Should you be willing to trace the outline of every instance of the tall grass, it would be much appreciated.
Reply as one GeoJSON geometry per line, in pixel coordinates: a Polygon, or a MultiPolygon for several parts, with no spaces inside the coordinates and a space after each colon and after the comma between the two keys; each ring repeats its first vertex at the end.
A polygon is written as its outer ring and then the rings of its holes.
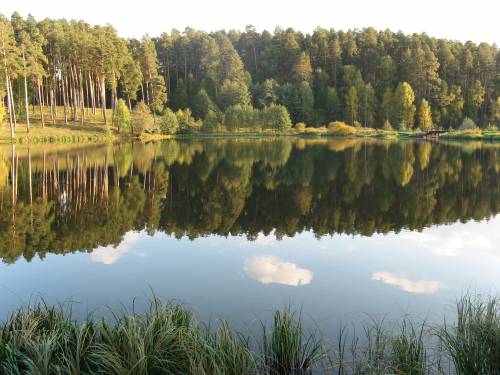
{"type": "Polygon", "coordinates": [[[318,332],[305,332],[300,314],[298,315],[288,309],[281,311],[277,311],[274,315],[273,323],[269,331],[263,323],[262,328],[262,344],[261,348],[262,358],[262,365],[264,374],[273,375],[302,375],[311,374],[313,367],[325,356],[322,341],[318,336],[318,332]]]}
{"type": "Polygon", "coordinates": [[[436,374],[498,375],[500,367],[500,311],[498,298],[483,299],[467,295],[458,301],[456,316],[437,327],[405,317],[395,325],[389,326],[383,321],[372,321],[363,324],[360,335],[344,326],[333,343],[325,341],[317,329],[306,330],[301,314],[287,309],[275,312],[269,324],[262,322],[260,333],[255,337],[235,332],[226,321],[218,321],[211,325],[204,325],[197,322],[191,311],[180,304],[171,302],[161,303],[154,298],[145,313],[127,312],[114,313],[112,320],[96,319],[90,314],[84,322],[73,319],[71,308],[63,306],[49,307],[42,302],[16,310],[8,320],[0,324],[0,374],[74,375],[93,374],[125,374],[136,375],[155,374],[236,375],[301,375],[321,373],[342,375],[357,374],[406,374],[413,375],[436,374]]]}
{"type": "Polygon", "coordinates": [[[457,320],[450,324],[446,323],[437,333],[444,344],[455,366],[458,375],[475,374],[489,374],[493,375],[500,374],[500,301],[496,296],[483,301],[479,297],[467,295],[461,298],[457,303],[457,320]]]}
{"type": "Polygon", "coordinates": [[[424,344],[425,334],[425,324],[417,325],[405,317],[398,325],[396,329],[390,329],[385,326],[383,321],[372,320],[362,328],[363,334],[359,337],[355,332],[350,335],[346,326],[342,327],[340,332],[336,350],[332,350],[329,357],[329,366],[330,372],[338,375],[357,374],[399,374],[418,375],[430,373],[429,368],[430,364],[427,357],[427,351],[424,344]]]}

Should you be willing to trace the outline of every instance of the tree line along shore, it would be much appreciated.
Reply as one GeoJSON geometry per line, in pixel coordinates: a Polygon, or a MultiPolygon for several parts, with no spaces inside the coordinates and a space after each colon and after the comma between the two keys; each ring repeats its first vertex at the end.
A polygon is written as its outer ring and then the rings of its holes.
{"type": "Polygon", "coordinates": [[[56,139],[65,138],[102,139],[117,136],[167,136],[181,134],[270,132],[274,133],[390,136],[396,134],[425,132],[431,129],[451,130],[450,137],[498,139],[500,120],[500,52],[496,45],[439,39],[423,34],[408,35],[388,30],[378,31],[372,28],[343,31],[319,28],[309,35],[289,28],[258,32],[251,25],[242,30],[207,32],[186,28],[183,33],[175,29],[155,37],[145,36],[140,39],[122,39],[111,25],[94,26],[80,20],[50,19],[37,20],[30,15],[25,18],[15,12],[10,19],[0,16],[0,138],[6,140],[20,138],[56,139]]]}

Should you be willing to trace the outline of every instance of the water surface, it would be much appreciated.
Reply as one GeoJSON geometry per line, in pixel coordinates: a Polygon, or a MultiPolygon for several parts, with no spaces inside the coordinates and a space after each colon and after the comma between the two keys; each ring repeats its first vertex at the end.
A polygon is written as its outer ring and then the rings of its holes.
{"type": "Polygon", "coordinates": [[[438,320],[457,295],[470,288],[482,293],[500,292],[500,218],[498,212],[500,185],[500,148],[494,144],[335,140],[285,139],[179,141],[91,146],[1,147],[0,172],[0,316],[5,317],[16,308],[42,294],[48,303],[77,300],[76,311],[80,315],[104,306],[129,306],[136,296],[135,309],[143,309],[152,290],[160,298],[179,299],[195,309],[201,319],[224,317],[240,328],[257,318],[266,318],[271,310],[290,304],[301,308],[327,333],[335,333],[340,321],[349,322],[385,314],[396,317],[407,312],[438,320]]]}

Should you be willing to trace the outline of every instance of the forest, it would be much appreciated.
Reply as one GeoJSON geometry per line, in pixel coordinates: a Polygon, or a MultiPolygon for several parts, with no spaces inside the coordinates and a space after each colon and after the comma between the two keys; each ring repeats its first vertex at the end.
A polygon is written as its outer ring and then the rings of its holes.
{"type": "Polygon", "coordinates": [[[29,132],[30,122],[45,127],[58,122],[86,124],[90,118],[98,118],[105,128],[127,133],[140,134],[144,132],[170,134],[202,131],[215,132],[270,129],[282,132],[293,127],[322,127],[338,120],[359,128],[378,128],[410,131],[435,128],[452,129],[496,129],[500,124],[500,51],[496,45],[439,39],[423,34],[408,35],[388,30],[380,31],[370,28],[346,31],[318,28],[310,35],[289,28],[258,32],[252,25],[243,30],[204,32],[187,27],[183,32],[174,29],[156,37],[144,36],[140,39],[122,39],[111,25],[91,25],[81,20],[49,19],[38,20],[15,13],[9,18],[0,16],[0,123],[8,123],[12,138],[17,125],[29,132]]]}
{"type": "Polygon", "coordinates": [[[119,245],[126,232],[143,230],[152,236],[157,230],[179,238],[186,237],[192,239],[213,234],[221,236],[237,235],[255,239],[259,233],[273,234],[279,239],[309,230],[318,237],[340,233],[368,236],[378,233],[398,232],[404,229],[421,230],[431,225],[489,219],[499,212],[499,148],[492,147],[451,146],[426,142],[375,141],[363,142],[353,139],[304,139],[279,138],[256,141],[247,139],[124,143],[116,145],[97,145],[75,149],[5,146],[1,147],[0,174],[0,260],[11,264],[21,257],[28,260],[51,253],[62,254],[79,251],[91,252],[100,246],[119,245]]]}

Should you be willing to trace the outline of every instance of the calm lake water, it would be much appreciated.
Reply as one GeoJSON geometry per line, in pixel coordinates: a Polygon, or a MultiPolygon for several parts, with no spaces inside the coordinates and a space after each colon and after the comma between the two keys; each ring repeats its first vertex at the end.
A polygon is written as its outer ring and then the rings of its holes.
{"type": "Polygon", "coordinates": [[[177,141],[107,146],[1,146],[0,152],[0,316],[3,320],[11,311],[41,295],[49,304],[76,300],[75,312],[80,315],[90,311],[106,315],[106,306],[131,308],[134,297],[136,310],[144,309],[152,290],[159,298],[179,299],[195,310],[199,319],[227,318],[239,329],[259,318],[266,319],[272,310],[289,305],[302,308],[303,314],[311,317],[326,334],[334,333],[341,321],[346,323],[383,315],[397,317],[407,313],[439,321],[456,297],[467,290],[489,293],[500,293],[500,146],[491,144],[339,140],[284,139],[177,141]]]}

